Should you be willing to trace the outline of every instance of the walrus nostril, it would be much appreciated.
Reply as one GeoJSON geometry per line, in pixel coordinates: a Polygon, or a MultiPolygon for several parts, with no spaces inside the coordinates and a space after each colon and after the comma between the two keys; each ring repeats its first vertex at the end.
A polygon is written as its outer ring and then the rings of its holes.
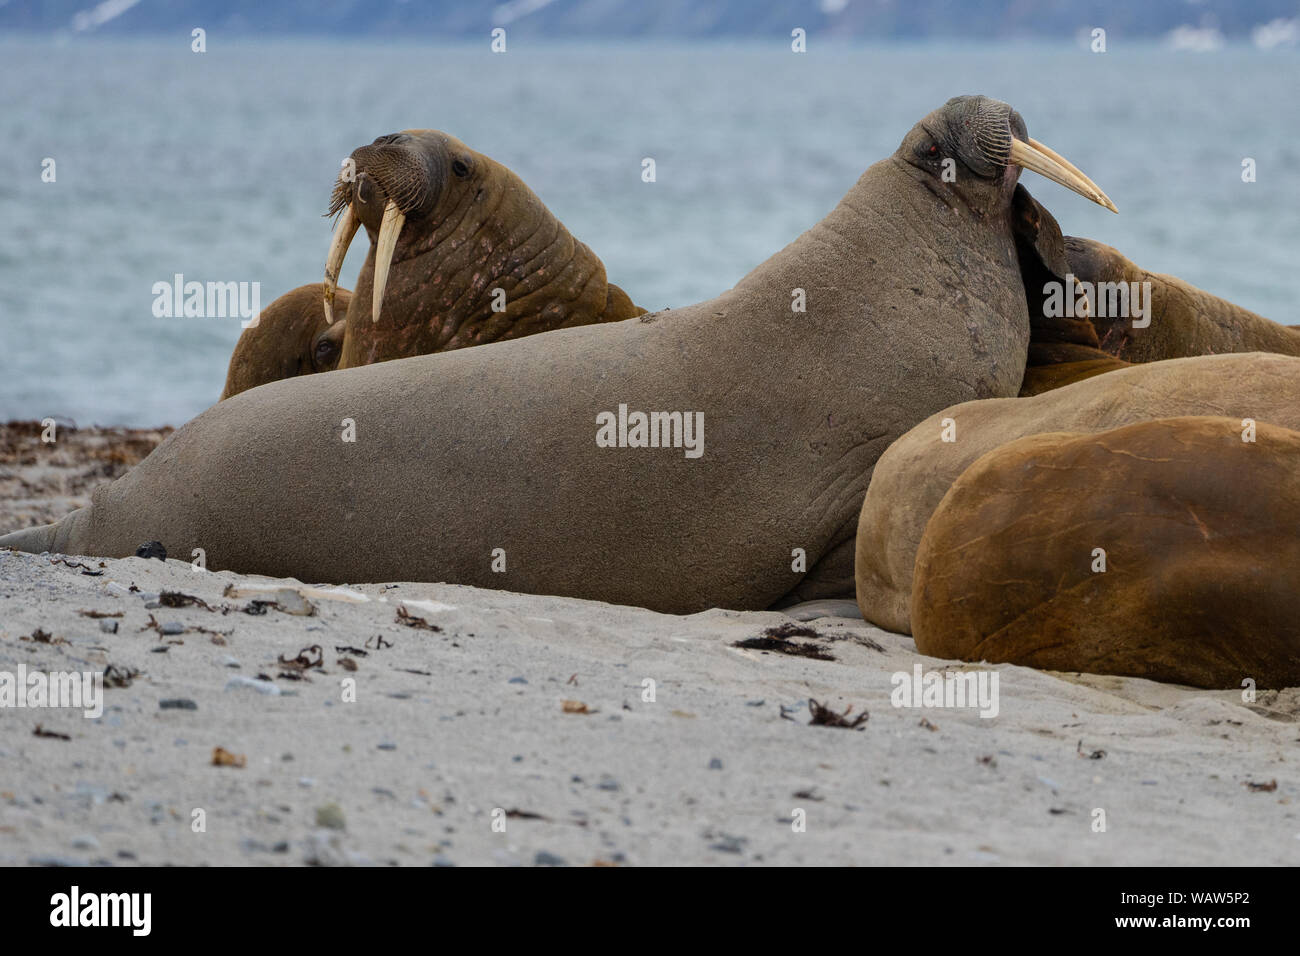
{"type": "MultiPolygon", "coordinates": [[[[382,137],[374,144],[358,148],[351,154],[357,173],[358,187],[367,178],[382,192],[381,205],[384,198],[394,203],[403,214],[410,214],[425,209],[431,200],[431,185],[428,171],[412,150],[404,146],[384,141],[393,137],[382,137]]],[[[357,197],[368,203],[373,199],[369,194],[357,197]]],[[[400,139],[410,139],[403,134],[393,134],[400,139]]]]}

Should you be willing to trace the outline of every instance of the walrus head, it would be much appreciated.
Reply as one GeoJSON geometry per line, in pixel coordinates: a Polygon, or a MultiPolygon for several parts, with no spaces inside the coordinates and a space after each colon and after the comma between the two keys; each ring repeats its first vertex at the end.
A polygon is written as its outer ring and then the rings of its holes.
{"type": "Polygon", "coordinates": [[[1070,162],[1045,145],[1029,138],[1023,118],[1008,104],[983,96],[957,96],[922,119],[907,135],[894,156],[912,169],[925,185],[950,204],[959,201],[981,215],[1000,213],[1011,203],[1021,168],[1032,170],[1115,212],[1119,211],[1101,189],[1070,162]]]}
{"type": "Polygon", "coordinates": [[[1007,216],[1014,239],[1030,318],[1030,329],[1026,381],[1033,379],[1031,391],[1043,389],[1045,382],[1063,381],[1081,370],[1093,375],[1120,366],[1102,352],[1084,298],[1081,310],[1064,317],[1049,308],[1051,282],[1074,302],[1076,293],[1062,232],[1054,217],[1018,182],[1021,169],[1034,171],[1117,213],[1115,205],[1095,183],[1061,155],[1029,137],[1023,118],[1008,104],[982,96],[963,96],[954,98],[922,119],[907,135],[895,156],[913,176],[948,205],[963,205],[981,218],[1007,216]],[[1059,365],[1080,366],[1074,370],[1054,368],[1059,365]],[[1053,367],[1045,379],[1042,368],[1053,367]]]}
{"type": "MultiPolygon", "coordinates": [[[[243,331],[232,354],[221,399],[273,381],[336,369],[346,331],[342,318],[327,325],[319,312],[323,288],[319,283],[299,287],[279,297],[260,313],[258,322],[243,331]]],[[[351,300],[351,293],[345,289],[336,289],[337,302],[346,310],[351,300]]]]}
{"type": "Polygon", "coordinates": [[[360,276],[348,314],[341,368],[478,344],[555,328],[621,319],[643,314],[619,288],[607,282],[603,263],[582,243],[576,240],[512,171],[447,134],[436,130],[410,130],[381,137],[352,152],[334,188],[329,214],[340,215],[325,267],[324,308],[327,322],[333,319],[333,300],[344,256],[357,230],[364,225],[372,241],[371,255],[360,276]]]}

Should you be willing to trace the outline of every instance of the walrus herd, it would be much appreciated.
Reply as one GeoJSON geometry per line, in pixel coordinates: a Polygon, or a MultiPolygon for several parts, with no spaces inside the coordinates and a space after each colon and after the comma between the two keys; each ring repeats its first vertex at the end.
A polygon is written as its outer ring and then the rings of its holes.
{"type": "Polygon", "coordinates": [[[959,96],[925,117],[817,224],[712,301],[649,315],[607,278],[603,265],[513,172],[442,132],[410,129],[354,150],[334,188],[330,210],[338,219],[324,278],[275,300],[237,344],[221,399],[62,522],[0,536],[0,547],[124,557],[154,539],[181,557],[202,549],[208,567],[326,582],[425,580],[592,599],[685,614],[713,607],[764,609],[853,596],[866,620],[915,636],[918,650],[941,657],[1138,676],[1205,687],[1300,684],[1300,611],[1293,587],[1300,556],[1300,334],[1166,275],[1146,273],[1108,245],[1069,236],[1018,180],[1028,168],[1115,212],[1108,196],[1063,156],[1031,138],[1015,109],[983,96],[959,96]],[[371,245],[353,292],[338,287],[344,256],[362,225],[371,245]]]}

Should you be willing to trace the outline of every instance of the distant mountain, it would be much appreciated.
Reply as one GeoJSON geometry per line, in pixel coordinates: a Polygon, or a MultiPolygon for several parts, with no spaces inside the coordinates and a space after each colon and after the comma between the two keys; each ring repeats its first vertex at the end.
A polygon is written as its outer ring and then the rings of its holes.
{"type": "Polygon", "coordinates": [[[291,34],[452,39],[485,38],[494,26],[504,26],[510,35],[557,38],[789,38],[791,29],[802,27],[808,35],[867,40],[1034,38],[1071,41],[1085,28],[1104,27],[1109,37],[1163,38],[1182,26],[1185,45],[1212,47],[1223,40],[1251,40],[1262,46],[1295,45],[1300,27],[1300,0],[498,0],[117,0],[0,0],[0,30],[125,35],[188,32],[195,27],[226,34],[291,34]]]}

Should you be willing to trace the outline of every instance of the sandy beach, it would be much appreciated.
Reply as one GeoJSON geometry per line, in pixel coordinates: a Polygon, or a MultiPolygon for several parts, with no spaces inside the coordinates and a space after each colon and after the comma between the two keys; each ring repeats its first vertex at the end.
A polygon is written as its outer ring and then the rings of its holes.
{"type": "MultiPolygon", "coordinates": [[[[1248,704],[1239,692],[1194,690],[1139,680],[958,664],[956,670],[997,673],[997,716],[981,717],[978,708],[893,707],[894,674],[945,670],[945,662],[918,656],[912,640],[847,618],[825,618],[803,625],[782,614],[716,610],[684,617],[582,601],[419,582],[305,588],[298,582],[195,570],[186,562],[0,553],[0,673],[106,672],[101,717],[70,709],[10,709],[0,720],[0,864],[350,865],[993,864],[1294,864],[1300,860],[1296,743],[1300,741],[1300,689],[1264,692],[1248,704]]],[[[125,437],[87,431],[42,459],[10,425],[3,473],[6,530],[19,516],[45,520],[78,503],[94,482],[86,478],[125,437]]],[[[134,436],[137,452],[157,438],[134,436]]]]}

